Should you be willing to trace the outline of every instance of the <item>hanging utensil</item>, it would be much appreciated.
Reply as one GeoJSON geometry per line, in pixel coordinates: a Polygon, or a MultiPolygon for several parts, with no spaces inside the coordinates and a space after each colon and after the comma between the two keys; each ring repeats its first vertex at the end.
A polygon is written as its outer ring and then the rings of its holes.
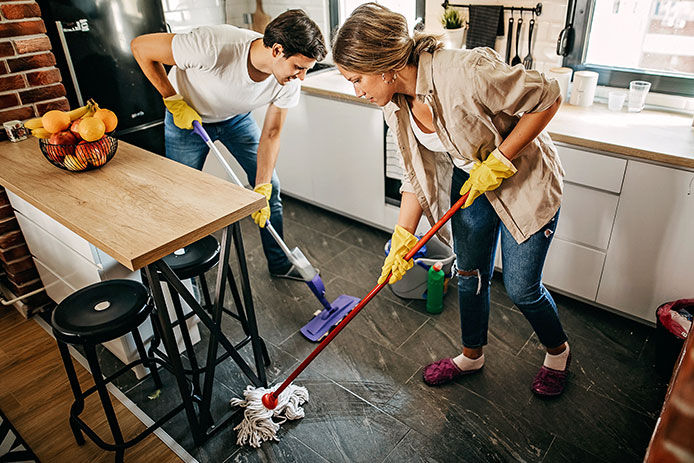
{"type": "Polygon", "coordinates": [[[511,8],[511,15],[508,24],[507,39],[506,47],[505,62],[510,65],[511,55],[511,51],[513,40],[513,27],[514,21],[513,14],[515,9],[511,8]]]}
{"type": "Polygon", "coordinates": [[[569,0],[567,9],[566,26],[560,33],[558,40],[556,54],[562,56],[568,56],[573,49],[575,37],[574,21],[576,6],[576,0],[569,0]]]}
{"type": "Polygon", "coordinates": [[[525,57],[523,61],[524,67],[529,70],[533,68],[533,58],[531,53],[532,49],[532,41],[534,25],[535,24],[534,13],[533,17],[530,21],[529,25],[528,46],[528,53],[525,57]]]}
{"type": "Polygon", "coordinates": [[[516,37],[516,54],[511,62],[511,65],[514,66],[522,63],[519,53],[520,53],[519,48],[523,20],[522,17],[522,10],[521,12],[521,16],[518,20],[517,24],[516,37]]]}

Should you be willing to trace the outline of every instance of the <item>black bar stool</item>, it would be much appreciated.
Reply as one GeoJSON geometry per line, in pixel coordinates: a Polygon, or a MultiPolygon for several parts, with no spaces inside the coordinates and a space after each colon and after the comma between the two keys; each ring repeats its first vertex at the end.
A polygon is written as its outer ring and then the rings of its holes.
{"type": "Polygon", "coordinates": [[[135,437],[127,441],[124,440],[106,385],[133,367],[141,364],[148,368],[158,389],[163,385],[155,367],[163,361],[148,356],[137,328],[148,318],[153,307],[147,288],[137,281],[122,279],[105,281],[88,286],[68,296],[54,310],[51,321],[53,333],[57,342],[75,400],[70,409],[69,423],[76,441],[80,446],[85,443],[83,432],[102,449],[116,452],[115,459],[118,463],[123,461],[125,450],[139,442],[184,408],[179,405],[135,437]],[[103,377],[96,353],[96,346],[101,343],[116,339],[130,332],[134,339],[140,358],[128,364],[107,378],[103,377]],[[114,443],[107,443],[96,434],[79,416],[84,409],[84,399],[95,392],[98,392],[114,443]],[[89,367],[96,385],[82,392],[82,390],[67,345],[78,345],[83,347],[89,367]]]}
{"type": "MultiPolygon", "coordinates": [[[[203,299],[202,308],[211,314],[213,306],[208,286],[204,274],[219,264],[220,244],[214,236],[210,235],[166,256],[162,259],[171,269],[179,280],[197,279],[203,299]]],[[[167,283],[176,317],[171,324],[173,328],[179,327],[189,362],[191,368],[184,368],[185,375],[192,375],[193,395],[197,400],[201,397],[200,378],[206,367],[198,364],[192,341],[185,322],[195,314],[191,311],[184,314],[179,294],[175,291],[171,284],[167,283]]],[[[224,313],[239,321],[242,327],[245,337],[234,345],[234,349],[240,349],[251,341],[251,336],[246,315],[239,291],[233,276],[231,266],[227,262],[227,282],[238,312],[222,307],[224,313]]],[[[161,335],[158,325],[159,321],[155,313],[151,313],[151,320],[154,334],[149,349],[149,355],[159,357],[168,363],[168,356],[160,349],[161,335]]],[[[269,356],[265,342],[261,338],[261,346],[263,359],[267,367],[270,363],[269,356]]],[[[217,358],[217,364],[231,355],[227,352],[217,358]]],[[[148,285],[145,273],[141,272],[142,281],[148,285]]]]}

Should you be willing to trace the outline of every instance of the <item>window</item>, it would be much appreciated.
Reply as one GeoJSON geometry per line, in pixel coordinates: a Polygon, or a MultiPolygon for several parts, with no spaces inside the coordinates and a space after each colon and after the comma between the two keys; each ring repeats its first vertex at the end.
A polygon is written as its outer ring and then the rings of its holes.
{"type": "Polygon", "coordinates": [[[425,0],[329,0],[330,28],[331,40],[339,26],[343,24],[347,17],[359,6],[370,1],[374,1],[388,8],[405,16],[411,31],[419,19],[424,20],[425,0]]]}
{"type": "Polygon", "coordinates": [[[564,61],[564,65],[579,70],[586,69],[600,73],[599,84],[615,87],[627,87],[630,80],[646,80],[652,83],[651,91],[689,96],[694,96],[694,0],[569,0],[569,11],[572,1],[577,2],[574,23],[576,34],[574,47],[564,61]]]}

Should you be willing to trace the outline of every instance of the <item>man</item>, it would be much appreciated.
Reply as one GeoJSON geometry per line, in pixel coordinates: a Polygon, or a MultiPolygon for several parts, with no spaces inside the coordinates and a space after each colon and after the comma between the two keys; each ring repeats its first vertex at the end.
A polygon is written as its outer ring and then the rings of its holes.
{"type": "Polygon", "coordinates": [[[202,121],[212,140],[220,140],[234,156],[245,171],[254,190],[266,196],[266,206],[251,216],[259,227],[263,247],[271,276],[301,280],[299,273],[291,264],[265,227],[268,218],[281,237],[283,228],[279,178],[274,170],[280,146],[280,134],[289,108],[297,105],[300,97],[300,80],[304,79],[307,71],[326,56],[326,46],[318,26],[301,10],[289,10],[277,17],[267,26],[264,35],[229,25],[204,26],[184,34],[157,33],[138,36],[130,43],[133,54],[145,75],[163,97],[167,110],[165,117],[166,157],[201,170],[209,150],[201,138],[191,132],[193,120],[202,121]],[[252,110],[269,104],[261,131],[250,114],[252,110]],[[164,65],[173,66],[167,76],[164,65]]]}

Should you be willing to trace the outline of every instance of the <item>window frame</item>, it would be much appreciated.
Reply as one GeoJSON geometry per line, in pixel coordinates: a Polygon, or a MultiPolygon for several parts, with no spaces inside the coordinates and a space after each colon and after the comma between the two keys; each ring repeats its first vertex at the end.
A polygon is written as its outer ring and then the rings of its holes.
{"type": "Polygon", "coordinates": [[[644,70],[612,67],[608,66],[585,64],[585,57],[587,50],[587,41],[590,33],[589,29],[592,22],[595,0],[574,0],[576,4],[576,12],[574,22],[575,38],[573,48],[563,60],[563,66],[572,68],[574,71],[585,70],[593,71],[599,73],[598,85],[622,88],[628,88],[631,80],[646,80],[651,82],[651,92],[669,94],[690,97],[694,96],[694,77],[686,77],[675,74],[649,72],[644,70]]]}
{"type": "MultiPolygon", "coordinates": [[[[330,37],[330,43],[332,47],[332,41],[339,26],[339,4],[340,0],[328,0],[329,31],[330,37]]],[[[426,20],[425,14],[426,10],[426,0],[415,0],[415,18],[421,18],[423,22],[426,20]]],[[[409,26],[413,28],[414,24],[409,26]]]]}

